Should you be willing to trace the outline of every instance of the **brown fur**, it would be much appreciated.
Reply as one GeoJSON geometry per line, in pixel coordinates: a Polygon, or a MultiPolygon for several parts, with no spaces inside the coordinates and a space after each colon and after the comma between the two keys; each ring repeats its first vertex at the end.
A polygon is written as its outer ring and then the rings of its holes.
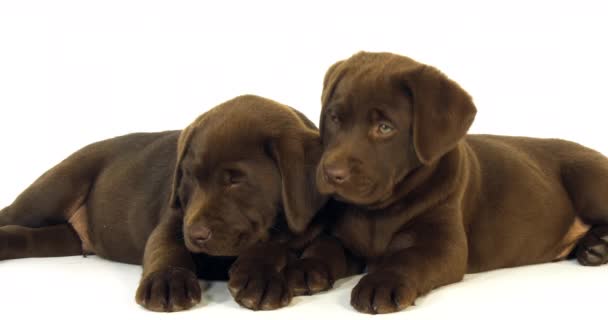
{"type": "Polygon", "coordinates": [[[465,273],[553,261],[564,258],[578,240],[577,258],[583,265],[597,265],[608,262],[608,159],[594,150],[563,140],[466,134],[477,112],[470,97],[460,86],[432,67],[395,54],[362,52],[332,66],[327,73],[324,83],[320,129],[325,150],[317,170],[317,185],[322,193],[332,195],[342,203],[337,206],[333,233],[350,251],[366,260],[369,272],[352,291],[351,304],[359,311],[369,313],[395,312],[411,305],[417,297],[437,287],[461,280],[465,273]]]}
{"type": "Polygon", "coordinates": [[[153,311],[176,311],[190,308],[201,300],[201,289],[196,276],[208,279],[225,279],[235,255],[243,254],[236,264],[250,267],[230,271],[232,292],[239,303],[254,309],[271,309],[287,304],[292,296],[281,273],[291,248],[303,246],[319,232],[320,227],[306,228],[316,212],[326,200],[317,192],[314,183],[314,169],[322,152],[318,132],[312,123],[295,110],[270,100],[254,96],[241,96],[220,105],[204,114],[183,131],[132,134],[95,143],[78,151],[44,174],[28,188],[9,206],[0,211],[0,259],[59,256],[92,253],[111,260],[144,265],[143,275],[136,297],[138,303],[153,311]],[[252,291],[253,285],[238,287],[238,281],[249,279],[253,282],[272,285],[265,295],[252,291]],[[291,231],[301,235],[296,238],[291,231]]]}

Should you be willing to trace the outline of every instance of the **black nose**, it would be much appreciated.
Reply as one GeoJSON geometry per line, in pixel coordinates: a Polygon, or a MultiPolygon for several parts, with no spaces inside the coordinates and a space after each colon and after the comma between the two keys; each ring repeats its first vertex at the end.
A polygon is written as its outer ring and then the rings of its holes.
{"type": "Polygon", "coordinates": [[[348,180],[350,173],[348,168],[344,166],[330,165],[325,165],[324,168],[325,175],[329,181],[329,182],[337,184],[340,184],[348,180]]]}
{"type": "Polygon", "coordinates": [[[212,234],[210,229],[204,226],[200,225],[193,225],[195,226],[191,226],[189,231],[190,237],[192,243],[198,246],[201,246],[211,238],[211,234],[212,234]]]}

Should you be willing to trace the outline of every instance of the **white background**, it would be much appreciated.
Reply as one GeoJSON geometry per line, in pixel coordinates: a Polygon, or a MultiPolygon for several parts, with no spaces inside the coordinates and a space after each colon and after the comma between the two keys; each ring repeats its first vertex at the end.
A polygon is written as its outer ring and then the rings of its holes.
{"type": "MultiPolygon", "coordinates": [[[[86,143],[135,131],[154,131],[183,128],[199,114],[225,100],[247,92],[262,95],[296,107],[317,123],[320,106],[321,81],[329,65],[360,50],[396,52],[438,67],[472,94],[479,111],[471,132],[567,138],[608,153],[606,121],[608,58],[608,12],[602,1],[524,1],[520,3],[484,1],[372,1],[366,2],[290,1],[21,1],[0,1],[0,207],[6,205],[44,171],[86,143]]],[[[413,318],[417,314],[483,315],[480,309],[506,316],[532,312],[564,316],[578,313],[603,314],[593,301],[606,301],[606,267],[594,270],[567,263],[490,273],[503,286],[515,283],[525,286],[515,291],[477,280],[428,297],[439,304],[428,302],[398,316],[413,318]],[[453,301],[467,301],[468,305],[453,309],[453,301]],[[539,302],[522,302],[531,297],[539,302]]],[[[93,299],[98,294],[130,297],[89,305],[86,312],[98,314],[91,306],[110,312],[119,309],[116,300],[131,306],[139,269],[95,260],[50,259],[0,262],[0,313],[16,310],[32,315],[49,309],[36,307],[41,300],[63,311],[72,299],[93,299]],[[34,286],[32,273],[41,279],[55,279],[59,284],[34,286]],[[108,277],[125,285],[116,287],[103,287],[108,277]],[[16,290],[25,282],[30,289],[16,290]]],[[[331,295],[313,297],[316,304],[296,304],[297,315],[307,317],[319,307],[354,316],[346,301],[350,283],[341,288],[338,307],[328,302],[331,295]]],[[[225,300],[195,310],[197,316],[206,317],[206,309],[225,314],[253,315],[239,310],[226,295],[225,300]]],[[[148,316],[146,312],[133,308],[133,313],[148,316]]]]}

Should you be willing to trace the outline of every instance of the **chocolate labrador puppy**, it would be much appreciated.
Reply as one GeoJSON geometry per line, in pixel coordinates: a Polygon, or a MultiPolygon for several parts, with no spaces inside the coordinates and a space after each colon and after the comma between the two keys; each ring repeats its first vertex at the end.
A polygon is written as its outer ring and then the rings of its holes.
{"type": "MultiPolygon", "coordinates": [[[[466,134],[477,112],[470,96],[456,83],[434,68],[395,54],[361,52],[332,66],[327,72],[324,83],[320,127],[324,151],[317,172],[318,189],[340,201],[334,209],[337,216],[332,232],[353,253],[366,259],[368,272],[352,291],[351,303],[357,310],[367,313],[386,313],[400,310],[412,304],[416,298],[437,287],[462,280],[463,274],[565,259],[579,245],[573,253],[581,264],[595,266],[608,262],[608,159],[600,153],[572,142],[562,140],[466,134]]],[[[344,263],[320,254],[316,259],[332,263],[344,263]]]]}
{"type": "Polygon", "coordinates": [[[29,187],[9,206],[0,211],[0,260],[30,257],[48,257],[87,254],[95,254],[108,259],[133,264],[143,264],[143,275],[136,296],[136,302],[153,311],[176,311],[190,308],[201,300],[201,289],[197,276],[208,279],[225,279],[234,256],[242,254],[238,265],[249,267],[233,269],[230,274],[236,282],[246,280],[252,283],[231,288],[238,302],[253,309],[271,309],[288,304],[291,295],[280,272],[286,262],[286,248],[306,235],[305,229],[325,200],[316,190],[314,183],[314,170],[322,151],[318,132],[313,124],[297,111],[273,101],[254,96],[242,96],[226,102],[205,113],[183,131],[132,134],[91,144],[76,152],[44,174],[29,187]],[[254,285],[268,287],[264,296],[254,285]],[[291,231],[301,233],[300,237],[291,236],[291,231]]]}

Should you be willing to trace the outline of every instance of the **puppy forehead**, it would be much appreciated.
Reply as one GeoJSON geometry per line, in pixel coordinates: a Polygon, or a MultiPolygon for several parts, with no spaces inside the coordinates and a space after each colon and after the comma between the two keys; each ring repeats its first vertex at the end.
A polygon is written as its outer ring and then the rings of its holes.
{"type": "Polygon", "coordinates": [[[268,131],[268,127],[272,127],[279,126],[284,123],[293,123],[296,119],[292,110],[287,106],[272,100],[253,95],[243,95],[223,103],[209,111],[201,118],[199,124],[207,126],[219,126],[220,127],[232,124],[245,129],[250,127],[268,131]]]}
{"type": "Polygon", "coordinates": [[[203,114],[191,125],[192,129],[185,156],[198,163],[203,162],[205,167],[215,167],[225,162],[258,159],[270,159],[265,153],[265,147],[268,142],[275,140],[283,134],[293,134],[298,130],[306,127],[306,123],[293,109],[272,100],[252,95],[244,95],[225,102],[203,114]]]}
{"type": "Polygon", "coordinates": [[[410,58],[384,52],[360,52],[343,61],[336,71],[336,80],[331,97],[323,107],[324,109],[331,108],[341,112],[360,114],[362,116],[367,116],[377,110],[385,111],[391,113],[395,112],[400,114],[400,117],[406,116],[412,111],[407,106],[413,102],[408,94],[406,85],[402,80],[406,74],[419,70],[424,65],[410,58]]]}
{"type": "Polygon", "coordinates": [[[372,69],[369,65],[367,69],[358,68],[349,70],[336,85],[333,96],[328,104],[329,107],[335,109],[340,112],[353,113],[367,116],[377,111],[388,112],[397,112],[402,113],[404,104],[409,102],[405,89],[401,87],[398,81],[389,73],[382,73],[372,69]]]}
{"type": "Polygon", "coordinates": [[[206,167],[212,167],[233,162],[252,160],[258,159],[263,152],[264,139],[264,135],[255,129],[239,127],[233,124],[225,124],[227,125],[210,128],[196,130],[193,134],[188,151],[188,155],[191,161],[204,163],[206,167]]]}
{"type": "Polygon", "coordinates": [[[336,77],[337,81],[332,100],[347,100],[351,103],[356,103],[365,104],[371,102],[380,104],[393,105],[393,98],[395,92],[403,89],[399,81],[402,76],[410,72],[413,72],[425,66],[424,65],[410,58],[389,53],[383,52],[360,52],[343,61],[336,72],[340,74],[336,77]]]}

